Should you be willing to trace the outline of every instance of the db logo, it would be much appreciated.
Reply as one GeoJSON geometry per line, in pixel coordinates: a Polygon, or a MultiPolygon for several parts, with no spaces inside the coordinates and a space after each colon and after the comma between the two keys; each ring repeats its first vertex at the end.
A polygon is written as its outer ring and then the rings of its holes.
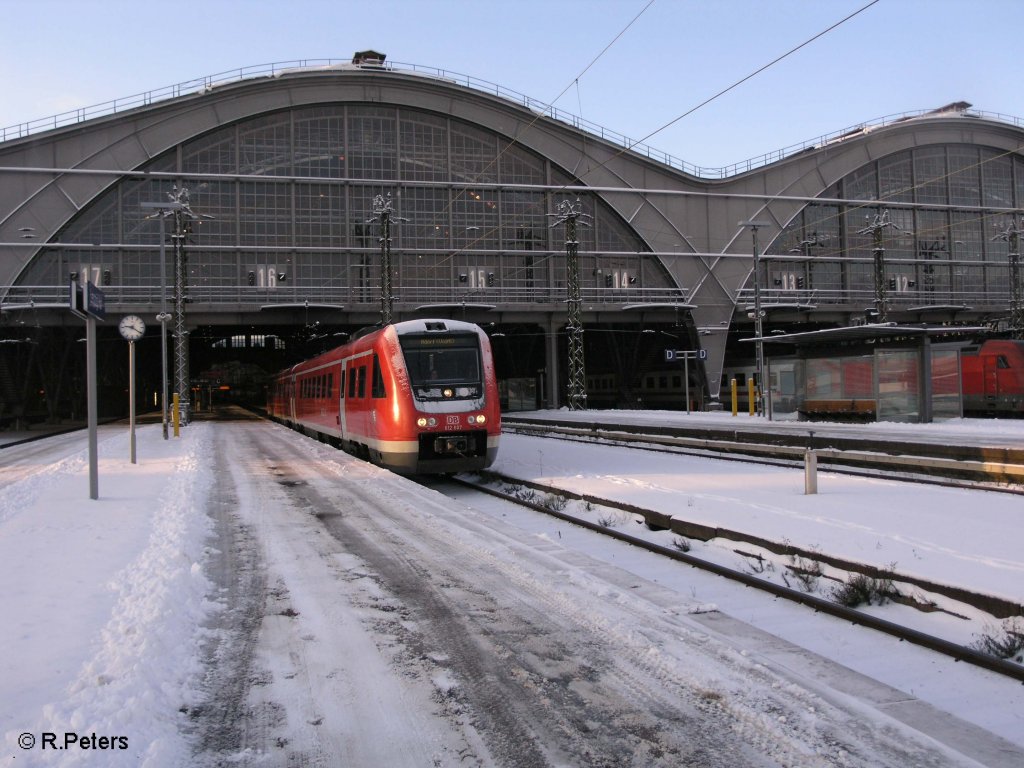
{"type": "Polygon", "coordinates": [[[448,415],[446,418],[446,424],[451,425],[459,425],[459,417],[456,415],[448,415]]]}

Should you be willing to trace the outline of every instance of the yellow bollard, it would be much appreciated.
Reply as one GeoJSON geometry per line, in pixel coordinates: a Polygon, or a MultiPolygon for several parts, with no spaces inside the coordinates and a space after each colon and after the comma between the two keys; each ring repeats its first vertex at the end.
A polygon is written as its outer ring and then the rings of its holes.
{"type": "Polygon", "coordinates": [[[176,438],[180,436],[180,411],[179,406],[180,398],[178,393],[174,393],[172,397],[172,412],[173,434],[176,438]]]}
{"type": "Polygon", "coordinates": [[[756,400],[755,397],[755,390],[754,379],[750,378],[748,381],[748,397],[749,415],[754,417],[755,411],[756,400]]]}
{"type": "Polygon", "coordinates": [[[731,396],[732,416],[736,416],[738,412],[738,388],[736,379],[732,378],[730,381],[731,391],[731,396]]]}

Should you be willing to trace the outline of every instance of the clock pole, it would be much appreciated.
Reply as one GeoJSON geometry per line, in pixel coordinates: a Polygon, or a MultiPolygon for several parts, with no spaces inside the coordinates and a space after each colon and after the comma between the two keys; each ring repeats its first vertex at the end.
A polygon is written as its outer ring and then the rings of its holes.
{"type": "Polygon", "coordinates": [[[130,460],[132,464],[136,464],[136,395],[135,372],[135,342],[145,334],[146,328],[144,321],[136,315],[127,315],[120,320],[119,329],[122,336],[129,344],[129,390],[130,430],[130,460]]]}
{"type": "Polygon", "coordinates": [[[129,397],[130,419],[130,462],[136,465],[136,393],[135,370],[135,341],[129,339],[129,397]]]}

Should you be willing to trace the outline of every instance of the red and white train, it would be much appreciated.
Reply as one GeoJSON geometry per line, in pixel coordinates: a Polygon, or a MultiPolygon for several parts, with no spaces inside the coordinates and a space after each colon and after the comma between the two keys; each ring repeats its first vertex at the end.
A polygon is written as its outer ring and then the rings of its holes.
{"type": "Polygon", "coordinates": [[[482,469],[491,465],[497,454],[501,426],[499,398],[490,343],[484,331],[474,324],[450,320],[412,320],[389,325],[355,337],[344,345],[278,373],[273,379],[268,398],[268,414],[274,419],[388,469],[404,473],[448,473],[482,469]]]}
{"type": "MultiPolygon", "coordinates": [[[[1024,417],[1024,341],[994,339],[962,348],[960,354],[960,387],[956,386],[956,361],[939,363],[933,360],[933,395],[953,394],[960,390],[963,416],[1024,417]]],[[[810,417],[834,417],[877,418],[877,404],[875,398],[874,363],[870,357],[816,361],[813,370],[808,368],[806,394],[798,406],[800,414],[810,417]]],[[[876,385],[896,393],[907,392],[917,396],[918,383],[915,376],[903,374],[876,385]]]]}
{"type": "MultiPolygon", "coordinates": [[[[797,362],[790,359],[774,360],[769,367],[771,396],[775,415],[790,413],[792,418],[866,420],[878,417],[872,354],[862,356],[797,362]]],[[[989,339],[981,343],[964,346],[960,351],[960,389],[963,416],[1024,417],[1024,340],[989,339]]],[[[679,366],[644,373],[633,382],[632,393],[648,408],[685,409],[683,370],[679,366]]],[[[729,409],[732,380],[737,382],[738,411],[749,411],[748,383],[754,376],[752,360],[744,364],[727,366],[722,373],[720,390],[722,403],[729,409]]],[[[621,403],[616,374],[596,374],[587,377],[588,400],[592,407],[636,407],[630,403],[621,403]]],[[[946,392],[934,390],[933,395],[955,392],[956,367],[946,370],[946,392]]],[[[916,379],[880,384],[888,389],[901,388],[916,393],[916,379]]],[[[943,375],[941,365],[933,361],[933,374],[943,375]]],[[[697,396],[699,390],[695,384],[691,388],[691,397],[697,396]]],[[[699,408],[699,403],[693,402],[690,407],[699,408]]]]}

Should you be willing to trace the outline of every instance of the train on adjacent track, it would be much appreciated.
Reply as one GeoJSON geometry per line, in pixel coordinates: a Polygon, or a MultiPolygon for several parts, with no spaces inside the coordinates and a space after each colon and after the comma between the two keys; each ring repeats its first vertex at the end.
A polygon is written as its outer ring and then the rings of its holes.
{"type": "MultiPolygon", "coordinates": [[[[877,417],[875,366],[871,353],[860,357],[840,357],[808,360],[778,359],[768,367],[770,393],[775,417],[805,419],[869,420],[877,417]]],[[[960,396],[963,416],[1024,417],[1024,341],[991,339],[984,342],[961,347],[959,358],[960,396]]],[[[677,368],[648,372],[641,376],[632,390],[637,401],[647,408],[685,409],[686,405],[682,371],[677,368]]],[[[720,388],[722,404],[730,406],[732,381],[736,381],[738,411],[749,411],[749,384],[755,377],[753,363],[726,365],[723,370],[720,388]]],[[[625,407],[614,399],[618,392],[614,374],[588,375],[588,398],[591,405],[598,407],[625,407]]],[[[937,388],[933,394],[955,394],[955,359],[934,364],[933,381],[942,381],[942,393],[937,388]]],[[[879,383],[878,387],[883,393],[902,388],[908,393],[916,392],[918,382],[903,378],[879,383]]],[[[691,408],[699,409],[696,385],[690,384],[691,408]]]]}
{"type": "MultiPolygon", "coordinates": [[[[963,416],[1024,417],[1024,341],[992,339],[960,348],[958,373],[957,358],[933,359],[932,390],[934,398],[946,397],[955,399],[958,391],[963,416]]],[[[805,374],[806,385],[803,396],[795,399],[798,414],[808,418],[877,418],[879,411],[876,395],[899,398],[904,392],[912,399],[917,396],[918,386],[915,373],[908,370],[883,373],[876,372],[871,356],[810,361],[805,374]]]]}
{"type": "Polygon", "coordinates": [[[386,468],[406,474],[450,473],[483,469],[493,464],[498,449],[501,424],[498,390],[489,339],[475,324],[450,320],[410,320],[355,334],[348,343],[277,373],[269,389],[267,408],[269,417],[386,468]]]}

